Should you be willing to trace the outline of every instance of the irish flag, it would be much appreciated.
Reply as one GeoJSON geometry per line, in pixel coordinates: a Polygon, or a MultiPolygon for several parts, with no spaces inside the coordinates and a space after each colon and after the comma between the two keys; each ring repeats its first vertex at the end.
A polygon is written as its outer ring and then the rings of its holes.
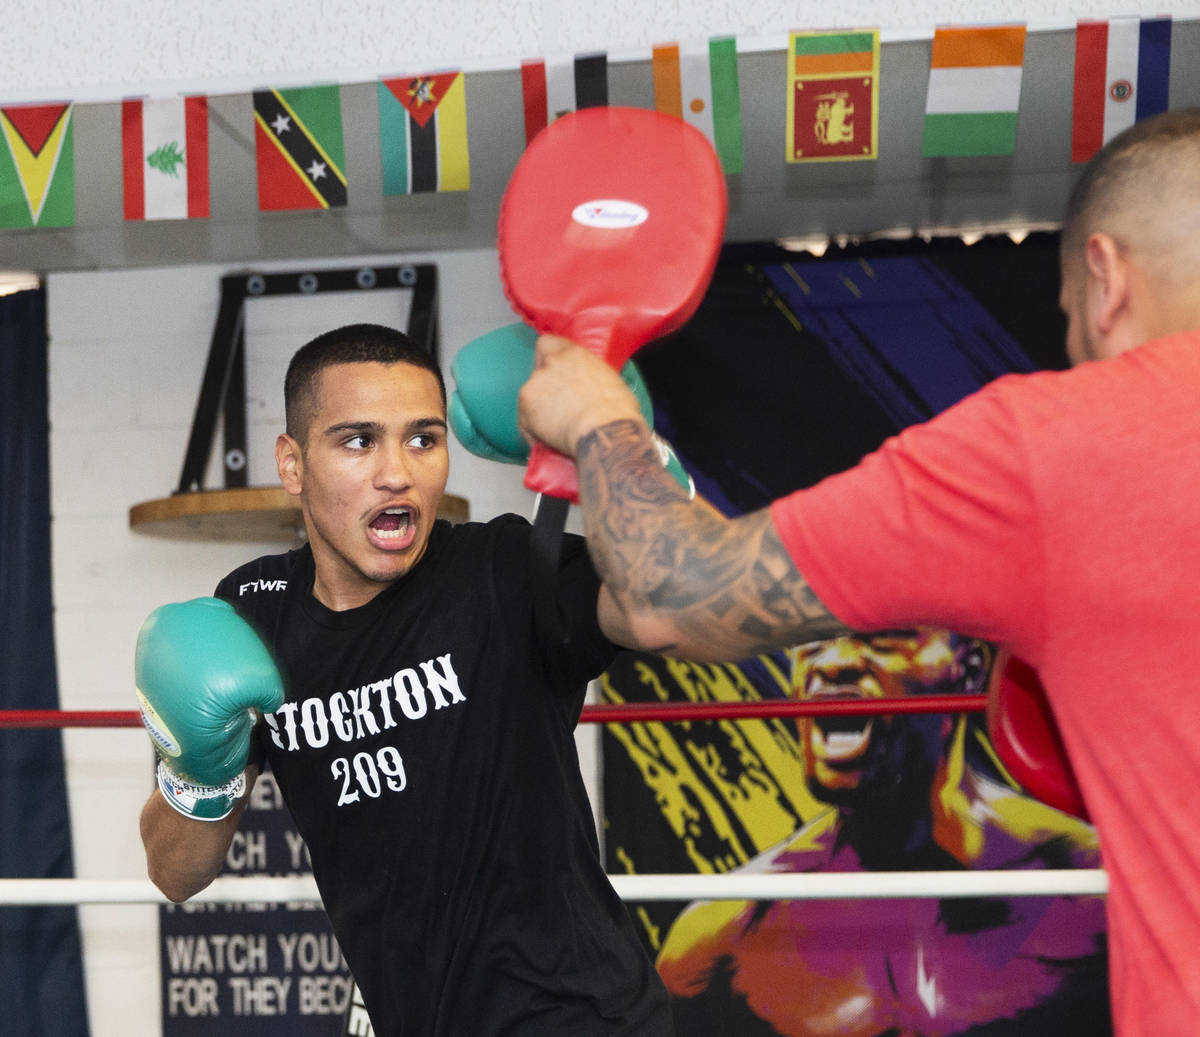
{"type": "Polygon", "coordinates": [[[652,63],[655,107],[657,111],[682,118],[705,134],[713,145],[725,173],[740,173],[743,169],[742,132],[736,42],[733,37],[721,37],[702,43],[672,43],[654,46],[652,63]]]}
{"type": "Polygon", "coordinates": [[[207,99],[203,96],[127,100],[122,103],[124,214],[127,220],[207,218],[210,214],[207,99]]]}
{"type": "Polygon", "coordinates": [[[1073,108],[1072,162],[1086,162],[1110,139],[1146,116],[1167,110],[1168,104],[1172,22],[1169,17],[1149,18],[1126,16],[1104,21],[1079,20],[1076,33],[1073,108]]]}
{"type": "Polygon", "coordinates": [[[1024,24],[987,27],[960,27],[937,29],[933,39],[922,153],[924,157],[1002,155],[1014,152],[1026,30],[1024,24]]]}

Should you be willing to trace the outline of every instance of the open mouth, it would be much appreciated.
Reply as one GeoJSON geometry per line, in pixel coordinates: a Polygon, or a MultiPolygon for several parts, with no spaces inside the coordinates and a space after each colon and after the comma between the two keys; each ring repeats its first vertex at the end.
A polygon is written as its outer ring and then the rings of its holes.
{"type": "Polygon", "coordinates": [[[875,719],[868,716],[848,716],[844,717],[822,717],[813,719],[810,736],[812,747],[827,763],[832,763],[856,761],[866,750],[869,745],[875,719]]]}
{"type": "Polygon", "coordinates": [[[369,525],[373,533],[382,541],[402,540],[409,532],[413,524],[413,515],[411,509],[404,507],[387,509],[372,520],[369,525]]]}
{"type": "MultiPolygon", "coordinates": [[[[875,718],[869,714],[861,715],[821,716],[812,718],[809,737],[811,750],[828,764],[855,764],[867,750],[872,736],[875,718]]],[[[815,701],[861,701],[867,697],[859,685],[851,682],[826,683],[819,680],[810,684],[806,698],[815,701]]]]}

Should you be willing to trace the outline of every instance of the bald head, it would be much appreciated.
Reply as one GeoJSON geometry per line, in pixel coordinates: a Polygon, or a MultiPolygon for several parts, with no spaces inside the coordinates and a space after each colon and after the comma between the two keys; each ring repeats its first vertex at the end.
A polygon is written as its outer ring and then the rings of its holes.
{"type": "Polygon", "coordinates": [[[1178,287],[1181,281],[1198,282],[1196,261],[1200,256],[1200,109],[1188,109],[1146,118],[1110,141],[1090,162],[1071,193],[1062,231],[1061,250],[1064,267],[1081,260],[1087,240],[1096,233],[1110,236],[1152,279],[1178,287]]]}

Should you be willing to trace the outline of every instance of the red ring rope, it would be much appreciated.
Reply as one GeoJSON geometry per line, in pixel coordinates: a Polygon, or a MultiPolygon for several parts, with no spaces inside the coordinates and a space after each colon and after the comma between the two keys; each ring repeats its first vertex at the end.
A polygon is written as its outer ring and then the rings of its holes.
{"type": "MultiPolygon", "coordinates": [[[[648,702],[584,705],[580,721],[593,723],[629,723],[657,721],[694,721],[805,716],[845,716],[981,712],[986,709],[986,695],[927,695],[902,698],[813,700],[780,699],[776,700],[701,703],[681,702],[664,703],[648,702]]],[[[138,711],[0,710],[0,728],[138,727],[142,723],[138,711]]]]}

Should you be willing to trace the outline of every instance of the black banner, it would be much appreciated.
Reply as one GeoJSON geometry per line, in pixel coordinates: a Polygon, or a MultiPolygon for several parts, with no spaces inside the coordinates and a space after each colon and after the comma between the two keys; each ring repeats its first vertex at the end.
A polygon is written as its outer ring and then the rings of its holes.
{"type": "MultiPolygon", "coordinates": [[[[321,905],[313,902],[225,904],[199,902],[160,908],[163,1037],[221,1034],[230,1037],[341,1037],[355,987],[321,905]]],[[[260,775],[227,855],[222,875],[311,875],[307,850],[292,823],[272,774],[268,771],[260,775]]]]}

